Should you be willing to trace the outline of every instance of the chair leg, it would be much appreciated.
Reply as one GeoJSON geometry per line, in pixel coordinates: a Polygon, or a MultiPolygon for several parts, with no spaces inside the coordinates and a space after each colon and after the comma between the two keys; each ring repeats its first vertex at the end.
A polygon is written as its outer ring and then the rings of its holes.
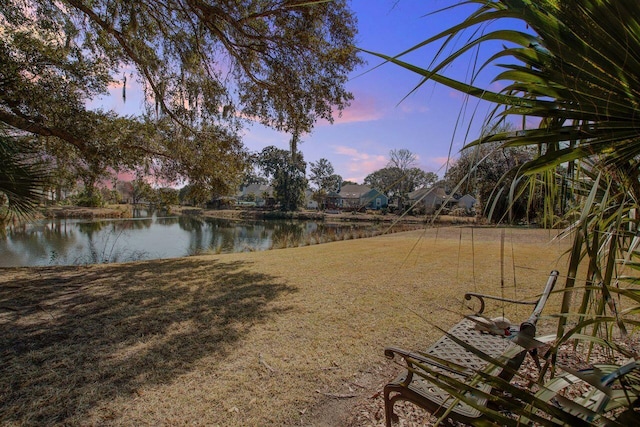
{"type": "Polygon", "coordinates": [[[395,400],[390,398],[390,394],[393,390],[386,386],[384,388],[385,419],[386,427],[392,427],[392,423],[398,421],[398,416],[394,413],[393,409],[395,400]]]}
{"type": "Polygon", "coordinates": [[[502,370],[498,376],[502,379],[506,381],[510,381],[523,363],[526,356],[528,352],[527,350],[523,350],[515,356],[507,361],[505,369],[502,370]]]}

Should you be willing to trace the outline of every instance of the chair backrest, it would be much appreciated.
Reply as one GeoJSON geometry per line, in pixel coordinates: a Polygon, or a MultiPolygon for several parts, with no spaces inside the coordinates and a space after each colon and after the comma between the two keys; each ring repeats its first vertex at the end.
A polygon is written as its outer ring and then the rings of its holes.
{"type": "Polygon", "coordinates": [[[545,305],[556,283],[559,273],[557,270],[553,270],[550,274],[543,292],[529,318],[520,324],[520,334],[524,334],[530,337],[535,337],[536,333],[536,324],[545,305]]]}

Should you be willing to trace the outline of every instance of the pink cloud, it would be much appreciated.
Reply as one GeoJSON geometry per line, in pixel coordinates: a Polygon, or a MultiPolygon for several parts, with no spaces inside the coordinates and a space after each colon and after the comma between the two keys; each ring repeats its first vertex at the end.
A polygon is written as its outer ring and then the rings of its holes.
{"type": "MultiPolygon", "coordinates": [[[[126,172],[120,172],[116,174],[116,177],[117,181],[121,181],[126,182],[132,181],[136,179],[136,175],[134,173],[129,171],[124,171],[126,172]]],[[[109,189],[113,189],[113,179],[106,179],[101,182],[103,186],[109,189]]]]}
{"type": "Polygon", "coordinates": [[[119,80],[117,80],[109,83],[107,87],[108,91],[111,92],[117,89],[121,89],[123,85],[123,82],[119,80]]]}
{"type": "Polygon", "coordinates": [[[402,102],[399,106],[400,110],[404,113],[414,113],[427,114],[431,112],[431,108],[429,106],[425,105],[418,105],[410,103],[405,101],[406,102],[402,102]]]}
{"type": "Polygon", "coordinates": [[[446,169],[447,162],[450,162],[454,160],[453,158],[449,159],[448,157],[443,156],[439,157],[431,157],[427,159],[425,163],[427,164],[429,170],[433,170],[439,177],[443,177],[446,169]]]}
{"type": "Polygon", "coordinates": [[[349,157],[342,169],[348,171],[349,176],[345,177],[345,179],[357,182],[362,182],[366,176],[375,171],[384,168],[388,162],[386,156],[361,152],[354,148],[345,146],[333,146],[335,154],[349,157]]]}
{"type": "Polygon", "coordinates": [[[359,155],[358,151],[354,148],[345,146],[334,146],[335,150],[334,152],[337,154],[349,156],[357,156],[359,155]]]}
{"type": "Polygon", "coordinates": [[[448,94],[450,98],[458,100],[464,100],[467,95],[459,91],[451,90],[450,90],[448,94]]]}
{"type": "MultiPolygon", "coordinates": [[[[367,95],[356,95],[350,106],[343,111],[339,117],[337,113],[334,114],[334,124],[345,124],[359,122],[375,121],[383,117],[383,112],[380,108],[376,106],[376,100],[373,96],[367,95]]],[[[329,122],[325,120],[320,120],[317,125],[329,125],[329,122]]]]}
{"type": "Polygon", "coordinates": [[[503,81],[493,81],[489,86],[489,90],[493,91],[494,92],[500,92],[506,87],[506,83],[503,81]]]}

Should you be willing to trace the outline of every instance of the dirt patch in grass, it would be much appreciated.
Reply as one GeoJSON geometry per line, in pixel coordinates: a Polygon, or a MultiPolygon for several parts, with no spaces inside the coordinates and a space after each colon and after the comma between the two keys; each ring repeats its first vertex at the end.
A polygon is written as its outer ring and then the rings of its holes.
{"type": "MultiPolygon", "coordinates": [[[[499,241],[503,230],[488,228],[450,228],[418,231],[290,249],[85,267],[13,268],[0,271],[0,425],[153,425],[262,426],[269,425],[344,426],[362,401],[374,397],[396,373],[396,367],[383,357],[383,347],[393,345],[417,349],[425,348],[442,334],[434,325],[447,328],[467,312],[462,294],[473,291],[531,298],[542,289],[550,269],[563,268],[564,242],[548,243],[553,234],[542,230],[507,229],[503,250],[499,241]],[[500,288],[501,256],[505,261],[505,289],[500,288]]],[[[526,317],[526,309],[505,314],[516,319],[526,317]]],[[[560,305],[554,299],[548,306],[560,305]]]]}

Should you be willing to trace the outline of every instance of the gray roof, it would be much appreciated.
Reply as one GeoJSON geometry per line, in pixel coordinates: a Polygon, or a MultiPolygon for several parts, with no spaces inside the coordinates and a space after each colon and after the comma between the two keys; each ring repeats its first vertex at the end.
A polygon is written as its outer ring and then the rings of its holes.
{"type": "Polygon", "coordinates": [[[447,197],[446,193],[443,187],[436,186],[438,187],[421,188],[412,192],[408,194],[409,200],[419,200],[425,198],[428,194],[433,193],[434,196],[440,197],[444,198],[447,197]]]}
{"type": "Polygon", "coordinates": [[[344,198],[359,198],[363,195],[371,191],[371,188],[365,185],[352,184],[348,184],[341,187],[340,192],[340,196],[344,198]]]}
{"type": "Polygon", "coordinates": [[[271,186],[264,184],[251,184],[246,187],[240,192],[239,196],[246,196],[249,194],[253,194],[257,196],[262,196],[265,192],[272,196],[273,190],[271,186]]]}

